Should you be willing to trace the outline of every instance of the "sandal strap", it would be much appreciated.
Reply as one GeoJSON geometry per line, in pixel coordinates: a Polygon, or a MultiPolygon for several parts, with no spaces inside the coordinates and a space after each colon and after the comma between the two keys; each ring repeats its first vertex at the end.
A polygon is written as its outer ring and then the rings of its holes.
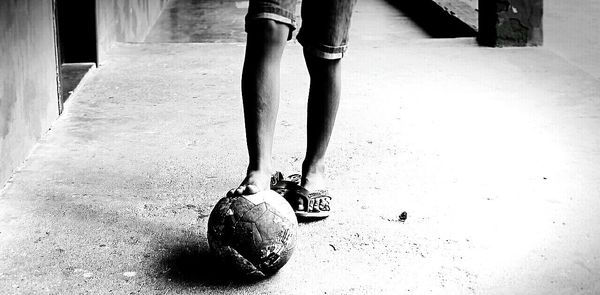
{"type": "MultiPolygon", "coordinates": [[[[300,190],[307,190],[303,188],[303,187],[296,183],[292,181],[282,180],[281,180],[275,184],[271,186],[271,189],[276,191],[281,190],[289,191],[300,190]]],[[[305,194],[308,194],[308,190],[307,193],[305,194]]]]}
{"type": "Polygon", "coordinates": [[[326,200],[328,204],[332,199],[325,190],[321,190],[313,192],[310,192],[304,188],[295,184],[291,182],[283,183],[279,182],[279,189],[273,189],[282,195],[290,204],[296,203],[299,198],[302,199],[304,206],[303,210],[300,210],[294,207],[294,211],[309,213],[313,212],[330,211],[328,210],[321,210],[317,204],[316,206],[318,200],[326,200]]]}
{"type": "Polygon", "coordinates": [[[309,198],[312,202],[308,201],[311,205],[309,209],[310,210],[311,208],[313,212],[330,211],[328,210],[322,210],[319,208],[315,208],[315,203],[316,205],[317,200],[326,200],[328,208],[330,204],[329,204],[332,199],[327,190],[315,190],[317,191],[310,192],[308,196],[309,198]]]}
{"type": "Polygon", "coordinates": [[[285,178],[284,177],[282,173],[283,172],[277,171],[271,175],[270,184],[271,188],[272,187],[285,178]]]}
{"type": "Polygon", "coordinates": [[[296,206],[292,205],[295,212],[312,213],[326,212],[330,211],[329,203],[332,199],[327,190],[321,190],[309,191],[300,185],[302,178],[300,174],[293,174],[286,177],[285,178],[281,172],[276,172],[271,179],[271,189],[279,194],[291,204],[296,204],[300,198],[304,205],[303,210],[299,210],[296,206]],[[320,200],[325,200],[326,203],[318,202],[320,200]]]}
{"type": "Polygon", "coordinates": [[[294,211],[306,212],[310,212],[309,207],[310,202],[309,191],[302,187],[292,182],[289,182],[287,187],[288,189],[283,192],[282,196],[291,204],[297,204],[298,199],[302,199],[304,206],[304,210],[299,210],[296,205],[292,206],[294,211]]]}
{"type": "Polygon", "coordinates": [[[299,174],[292,174],[287,177],[286,178],[285,180],[293,182],[299,185],[301,185],[302,176],[299,174]]]}

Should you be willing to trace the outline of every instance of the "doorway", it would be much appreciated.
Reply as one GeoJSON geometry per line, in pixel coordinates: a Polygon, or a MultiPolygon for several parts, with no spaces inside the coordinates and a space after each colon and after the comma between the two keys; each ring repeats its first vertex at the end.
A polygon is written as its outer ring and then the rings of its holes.
{"type": "Polygon", "coordinates": [[[58,62],[60,66],[59,77],[59,112],[62,112],[64,104],[88,72],[97,65],[96,10],[95,0],[55,0],[55,10],[57,31],[58,55],[58,62]]]}

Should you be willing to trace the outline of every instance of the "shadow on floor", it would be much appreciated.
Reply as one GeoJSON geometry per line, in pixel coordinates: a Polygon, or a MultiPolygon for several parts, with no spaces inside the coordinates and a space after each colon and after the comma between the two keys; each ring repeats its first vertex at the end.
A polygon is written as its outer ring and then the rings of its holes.
{"type": "Polygon", "coordinates": [[[225,271],[215,257],[210,254],[208,247],[200,247],[196,244],[190,242],[173,246],[166,250],[168,254],[161,259],[159,263],[163,271],[165,277],[176,284],[193,285],[205,284],[212,285],[224,285],[229,283],[225,278],[225,271]]]}
{"type": "Polygon", "coordinates": [[[62,98],[63,104],[74,91],[85,75],[89,72],[91,68],[95,66],[95,63],[66,63],[61,65],[60,72],[61,70],[61,84],[62,98]]]}
{"type": "Polygon", "coordinates": [[[398,0],[386,0],[387,2],[409,18],[432,38],[447,38],[470,37],[476,37],[476,31],[472,28],[457,18],[452,15],[434,2],[430,0],[412,0],[408,1],[398,0]]]}
{"type": "Polygon", "coordinates": [[[160,259],[159,266],[162,269],[163,277],[173,283],[185,286],[194,286],[203,285],[214,286],[241,287],[255,284],[262,280],[254,278],[243,277],[233,272],[224,265],[218,258],[211,254],[207,244],[197,241],[187,241],[173,246],[167,249],[167,254],[160,259]]]}

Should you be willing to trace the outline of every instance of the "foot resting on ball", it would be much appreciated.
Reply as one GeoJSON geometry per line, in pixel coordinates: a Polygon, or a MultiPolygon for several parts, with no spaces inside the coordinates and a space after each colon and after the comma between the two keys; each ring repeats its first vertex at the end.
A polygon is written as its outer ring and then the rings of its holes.
{"type": "Polygon", "coordinates": [[[249,171],[246,177],[238,187],[230,190],[227,194],[228,196],[237,195],[248,195],[255,194],[262,191],[269,190],[272,185],[283,179],[283,175],[279,172],[272,173],[267,171],[268,172],[256,171],[249,171]]]}

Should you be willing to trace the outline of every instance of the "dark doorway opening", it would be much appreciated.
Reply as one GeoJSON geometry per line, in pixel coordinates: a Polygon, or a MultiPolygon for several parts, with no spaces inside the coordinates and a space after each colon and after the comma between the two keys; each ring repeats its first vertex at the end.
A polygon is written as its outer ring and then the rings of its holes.
{"type": "Polygon", "coordinates": [[[55,6],[59,55],[58,59],[60,66],[60,91],[59,95],[60,99],[59,103],[61,113],[62,111],[64,102],[68,99],[87,72],[97,64],[96,12],[95,0],[55,0],[55,6]]]}

